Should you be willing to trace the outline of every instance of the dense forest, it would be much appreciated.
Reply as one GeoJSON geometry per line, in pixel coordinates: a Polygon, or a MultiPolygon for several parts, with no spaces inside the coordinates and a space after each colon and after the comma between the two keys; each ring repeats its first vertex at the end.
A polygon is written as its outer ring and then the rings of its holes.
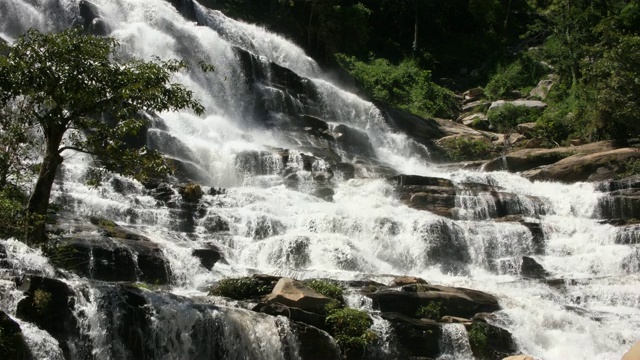
{"type": "Polygon", "coordinates": [[[276,32],[285,34],[330,69],[341,64],[371,97],[420,115],[453,118],[459,115],[453,93],[480,85],[490,100],[523,97],[543,79],[553,79],[553,87],[545,100],[549,106],[542,112],[521,116],[523,112],[511,111],[509,122],[537,120],[539,134],[548,140],[548,146],[558,146],[571,140],[590,141],[613,139],[624,144],[637,135],[639,130],[640,58],[640,2],[636,0],[465,0],[443,1],[409,0],[274,0],[257,2],[246,0],[207,0],[207,6],[220,9],[230,16],[256,23],[276,32]]]}

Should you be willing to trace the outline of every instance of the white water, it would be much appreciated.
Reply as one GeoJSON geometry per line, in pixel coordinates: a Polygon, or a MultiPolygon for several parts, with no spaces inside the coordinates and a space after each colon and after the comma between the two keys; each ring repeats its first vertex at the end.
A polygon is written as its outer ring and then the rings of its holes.
{"type": "MultiPolygon", "coordinates": [[[[569,185],[528,181],[514,174],[442,170],[427,163],[404,134],[393,133],[376,107],[326,81],[316,64],[295,45],[259,27],[243,24],[197,6],[200,21],[212,27],[199,26],[182,18],[172,6],[161,0],[95,0],[112,34],[124,44],[121,56],[175,58],[206,61],[217,67],[213,74],[184,73],[175,78],[192,89],[208,110],[202,119],[185,112],[162,114],[164,128],[151,129],[149,140],[173,157],[190,162],[202,172],[204,185],[229,187],[226,195],[203,197],[210,214],[217,214],[230,222],[230,234],[223,237],[207,233],[199,222],[193,237],[171,231],[173,220],[168,208],[158,207],[140,184],[132,183],[129,195],[118,194],[108,183],[97,189],[88,188],[80,181],[90,159],[66,153],[64,186],[54,189],[57,200],[68,199],[77,215],[101,215],[124,224],[133,223],[161,246],[174,272],[174,293],[193,296],[217,278],[260,272],[304,278],[320,277],[389,280],[388,274],[408,274],[422,277],[431,282],[475,288],[498,295],[503,309],[499,314],[506,328],[512,332],[522,352],[543,359],[619,359],[629,346],[640,338],[640,288],[638,247],[614,244],[616,229],[592,219],[600,196],[589,183],[569,185]],[[464,220],[455,221],[406,207],[393,197],[393,186],[381,179],[334,180],[334,202],[327,202],[308,194],[313,185],[309,173],[301,170],[299,191],[288,189],[277,175],[254,177],[236,168],[236,154],[249,150],[262,150],[269,146],[290,146],[275,133],[256,128],[243,116],[252,103],[232,45],[241,47],[309,78],[322,97],[321,112],[332,124],[344,123],[369,133],[378,159],[403,173],[438,176],[460,182],[476,182],[502,187],[504,191],[518,194],[529,216],[537,213],[524,195],[543,198],[547,213],[540,218],[546,237],[546,254],[535,257],[555,278],[576,279],[579,284],[560,291],[534,281],[522,281],[515,272],[494,273],[489,266],[495,260],[516,263],[521,255],[530,255],[534,244],[526,228],[519,224],[477,221],[489,217],[494,205],[485,198],[457,198],[464,220]],[[457,231],[470,259],[468,272],[450,273],[426,254],[438,241],[433,224],[457,231]],[[213,241],[224,250],[228,264],[216,264],[212,272],[205,270],[191,254],[191,249],[213,241]],[[565,309],[565,304],[587,309],[587,315],[565,309]],[[266,233],[256,238],[256,228],[263,227],[266,233]]],[[[77,16],[77,0],[42,1],[4,0],[0,4],[0,36],[11,41],[31,26],[50,32],[71,25],[77,16]]],[[[247,357],[281,359],[281,319],[263,318],[257,325],[247,312],[222,309],[205,316],[225,316],[235,324],[225,334],[229,347],[237,346],[247,357]]],[[[171,340],[165,353],[186,357],[193,344],[176,334],[191,327],[203,313],[181,307],[179,302],[156,308],[156,335],[171,340]]],[[[5,243],[11,260],[26,270],[53,276],[53,269],[43,257],[10,240],[5,243]]],[[[80,305],[90,318],[83,325],[97,347],[93,355],[100,358],[105,341],[93,294],[80,305]]],[[[458,326],[444,326],[453,344],[452,359],[468,357],[458,326]]],[[[0,285],[9,295],[0,297],[2,309],[12,315],[20,295],[3,281],[0,285]]],[[[52,340],[27,325],[25,332],[32,348],[38,350],[52,340]]],[[[388,336],[388,325],[374,317],[379,336],[388,336]]],[[[351,298],[352,306],[368,307],[351,298]]]]}
{"type": "Polygon", "coordinates": [[[443,352],[443,353],[439,358],[439,360],[464,360],[473,358],[471,347],[465,326],[462,324],[446,324],[442,326],[443,335],[440,341],[440,346],[443,352]]]}

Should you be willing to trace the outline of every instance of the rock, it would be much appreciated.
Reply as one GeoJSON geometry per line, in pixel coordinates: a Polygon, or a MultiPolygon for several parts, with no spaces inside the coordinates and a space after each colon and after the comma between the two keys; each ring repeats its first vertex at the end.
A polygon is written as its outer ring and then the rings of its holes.
{"type": "Polygon", "coordinates": [[[202,219],[202,225],[207,231],[212,233],[217,232],[225,232],[230,230],[229,224],[227,220],[217,214],[212,214],[202,219]]]}
{"type": "Polygon", "coordinates": [[[532,109],[542,109],[546,108],[547,104],[541,101],[533,100],[524,100],[520,99],[520,100],[507,101],[503,100],[498,100],[491,103],[489,110],[497,109],[507,104],[510,104],[515,106],[519,106],[526,107],[532,109]]]}
{"type": "Polygon", "coordinates": [[[299,350],[298,355],[301,360],[318,360],[341,359],[340,350],[332,337],[325,332],[316,328],[317,327],[309,326],[294,321],[290,323],[292,332],[294,332],[299,343],[299,350]]]}
{"type": "Polygon", "coordinates": [[[418,357],[435,358],[439,356],[441,351],[439,341],[442,334],[442,330],[438,323],[432,320],[424,319],[413,319],[399,313],[389,312],[384,312],[379,315],[384,319],[390,322],[392,328],[397,342],[401,350],[405,352],[411,357],[418,357]]]}
{"type": "Polygon", "coordinates": [[[323,187],[318,189],[314,192],[314,196],[318,197],[324,200],[329,202],[333,201],[334,190],[331,188],[327,187],[323,187]]]}
{"type": "Polygon", "coordinates": [[[73,358],[92,358],[90,350],[79,345],[86,343],[87,339],[83,341],[76,318],[74,314],[75,294],[65,283],[60,280],[37,276],[32,276],[24,279],[18,288],[24,291],[26,296],[17,305],[16,315],[19,319],[33,323],[50,334],[57,340],[66,359],[73,358]]]}
{"type": "Polygon", "coordinates": [[[11,359],[30,360],[34,358],[24,338],[19,325],[5,313],[0,310],[0,359],[11,359]]]}
{"type": "Polygon", "coordinates": [[[192,251],[192,255],[198,258],[201,262],[202,266],[208,270],[211,270],[216,262],[223,258],[222,257],[220,250],[212,247],[213,248],[199,249],[195,249],[192,251]]]}
{"type": "Polygon", "coordinates": [[[158,186],[151,190],[151,196],[152,196],[157,200],[162,202],[165,203],[169,202],[175,194],[174,190],[171,188],[169,184],[164,183],[160,183],[158,186]]]}
{"type": "Polygon", "coordinates": [[[577,154],[563,159],[545,167],[528,171],[522,175],[531,180],[549,180],[570,183],[580,181],[600,181],[612,178],[617,174],[624,172],[626,163],[632,159],[640,158],[640,149],[636,148],[623,148],[590,154],[577,154]]]}
{"type": "Polygon", "coordinates": [[[491,102],[486,100],[479,100],[475,101],[469,102],[463,105],[462,110],[463,113],[475,110],[478,108],[483,108],[483,110],[486,110],[486,106],[490,104],[491,104],[491,102]]]}
{"type": "Polygon", "coordinates": [[[334,173],[336,173],[340,176],[341,176],[344,181],[354,178],[355,174],[355,169],[353,165],[348,163],[339,163],[335,165],[335,169],[334,173]]]}
{"type": "Polygon", "coordinates": [[[403,287],[403,291],[389,290],[378,290],[377,292],[365,294],[373,300],[373,306],[383,312],[395,312],[403,314],[407,316],[414,317],[420,307],[427,306],[433,302],[440,302],[441,316],[447,315],[466,318],[470,318],[477,313],[484,312],[492,312],[500,309],[497,299],[491,295],[480,291],[462,288],[457,288],[444,286],[419,284],[417,285],[410,285],[414,291],[406,291],[403,287]]]}
{"type": "Polygon", "coordinates": [[[267,303],[278,303],[292,307],[296,307],[305,311],[323,314],[325,310],[325,306],[333,300],[316,292],[302,283],[289,278],[281,278],[276,285],[270,294],[265,297],[264,301],[267,303]]]}
{"type": "Polygon", "coordinates": [[[348,154],[359,155],[371,158],[375,158],[375,153],[369,140],[369,136],[364,132],[351,127],[341,124],[333,128],[333,132],[339,148],[343,150],[348,154]]]}
{"type": "Polygon", "coordinates": [[[467,324],[471,324],[472,320],[460,317],[448,316],[443,316],[439,321],[439,322],[444,323],[456,323],[467,324]]]}
{"type": "Polygon", "coordinates": [[[328,329],[325,322],[326,317],[317,313],[306,311],[296,307],[292,307],[277,303],[260,303],[251,310],[264,313],[274,316],[283,316],[288,318],[291,320],[304,323],[315,327],[319,329],[327,330],[328,329]]]}
{"type": "Polygon", "coordinates": [[[463,230],[455,223],[443,221],[438,221],[427,224],[421,231],[422,233],[421,239],[427,244],[425,255],[428,262],[440,264],[442,271],[448,273],[459,274],[467,272],[467,265],[471,262],[471,258],[467,244],[465,239],[463,230]]]}
{"type": "Polygon", "coordinates": [[[477,358],[486,359],[499,359],[514,354],[517,349],[515,342],[510,332],[502,328],[483,322],[474,322],[467,328],[471,347],[473,353],[477,358]]]}
{"type": "Polygon", "coordinates": [[[521,271],[521,275],[526,277],[537,278],[543,278],[549,275],[547,271],[537,262],[532,258],[527,256],[523,256],[522,258],[521,271]]]}
{"type": "Polygon", "coordinates": [[[466,91],[462,94],[465,99],[470,99],[479,97],[484,95],[484,91],[482,88],[478,87],[474,88],[473,88],[466,91]]]}
{"type": "Polygon", "coordinates": [[[529,122],[531,123],[521,123],[516,126],[516,131],[521,134],[525,136],[526,138],[530,139],[534,137],[537,131],[536,127],[538,123],[534,122],[529,122]]]}
{"type": "Polygon", "coordinates": [[[640,360],[640,341],[638,341],[632,346],[630,350],[623,355],[622,360],[640,360]]]}
{"type": "Polygon", "coordinates": [[[502,359],[503,360],[536,360],[532,357],[527,355],[516,355],[514,356],[509,356],[502,359]]]}
{"type": "Polygon", "coordinates": [[[536,87],[531,90],[529,94],[531,97],[535,97],[544,100],[547,96],[550,90],[554,83],[554,78],[556,77],[552,75],[547,79],[540,80],[536,87]]]}
{"type": "Polygon", "coordinates": [[[201,199],[204,194],[200,185],[196,183],[191,182],[179,185],[177,190],[182,197],[183,201],[190,203],[197,203],[201,199]]]}
{"type": "Polygon", "coordinates": [[[427,284],[427,282],[423,279],[417,277],[409,276],[400,276],[393,279],[389,286],[401,286],[413,284],[427,284]]]}
{"type": "Polygon", "coordinates": [[[79,233],[72,236],[62,238],[51,256],[55,265],[87,278],[106,281],[141,281],[156,284],[168,284],[171,278],[170,267],[160,248],[154,242],[104,237],[86,233],[79,233]]]}
{"type": "Polygon", "coordinates": [[[636,243],[639,236],[634,232],[637,228],[635,219],[640,219],[640,176],[636,176],[625,179],[605,181],[598,184],[597,189],[608,193],[598,199],[598,207],[596,212],[596,216],[601,219],[607,219],[610,221],[630,225],[620,229],[616,238],[616,243],[636,243]]]}
{"type": "Polygon", "coordinates": [[[454,135],[475,136],[482,136],[482,134],[476,130],[451,120],[443,119],[434,119],[436,120],[442,132],[444,133],[443,136],[438,137],[438,139],[448,136],[454,135]]]}
{"type": "Polygon", "coordinates": [[[486,115],[481,113],[476,113],[463,117],[460,122],[464,125],[477,130],[488,130],[490,125],[486,115]]]}
{"type": "Polygon", "coordinates": [[[261,240],[269,237],[279,235],[284,233],[286,229],[285,225],[279,220],[275,218],[270,217],[266,215],[261,215],[251,221],[247,224],[246,235],[247,237],[251,237],[257,240],[261,240]]]}

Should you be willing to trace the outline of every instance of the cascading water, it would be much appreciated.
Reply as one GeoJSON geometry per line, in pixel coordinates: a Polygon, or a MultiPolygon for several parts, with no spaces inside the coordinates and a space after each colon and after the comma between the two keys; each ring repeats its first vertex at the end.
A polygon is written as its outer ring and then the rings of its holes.
{"type": "MultiPolygon", "coordinates": [[[[147,134],[146,143],[175,159],[187,176],[206,186],[226,187],[226,192],[205,194],[197,209],[203,216],[180,218],[185,213],[176,194],[166,201],[177,206],[160,206],[141,184],[116,176],[95,190],[81,181],[91,161],[88,157],[65,153],[63,177],[54,189],[54,200],[76,216],[102,216],[138,230],[156,242],[171,268],[171,286],[158,292],[125,288],[66,275],[77,299],[74,315],[94,358],[155,358],[296,359],[301,351],[289,321],[213,303],[202,290],[214,281],[227,276],[266,273],[302,279],[324,277],[345,280],[370,279],[387,283],[396,274],[412,274],[436,283],[480,289],[497,295],[503,308],[496,321],[513,333],[520,351],[542,359],[619,359],[627,346],[637,340],[640,323],[640,254],[636,245],[620,242],[618,229],[595,220],[601,195],[591,184],[566,185],[528,181],[514,174],[443,170],[427,162],[429,150],[388,125],[381,111],[375,105],[343,90],[325,78],[318,65],[294,44],[261,28],[236,21],[194,3],[195,22],[186,19],[168,2],[161,0],[93,0],[104,29],[123,44],[118,57],[185,59],[194,65],[201,59],[217,67],[214,73],[183,72],[174,78],[192,89],[208,110],[202,119],[186,112],[158,114],[147,134]],[[501,188],[499,198],[465,189],[457,189],[453,219],[408,207],[394,195],[394,187],[383,177],[400,173],[416,174],[501,188]],[[520,278],[520,258],[532,254],[553,277],[574,283],[562,291],[544,283],[520,278]],[[226,263],[217,263],[211,272],[203,267],[192,251],[214,244],[224,252],[226,263]],[[356,178],[334,171],[323,158],[356,167],[356,178]],[[147,334],[130,334],[125,330],[131,320],[149,321],[147,334]],[[502,212],[523,214],[522,222],[492,222],[502,212]],[[147,315],[133,314],[127,304],[146,304],[147,315]],[[329,147],[328,133],[349,141],[329,147]],[[529,224],[536,225],[542,240],[536,237],[529,224]],[[222,232],[209,230],[224,223],[222,232]],[[368,139],[370,146],[357,146],[368,139]]],[[[0,3],[0,37],[11,42],[32,26],[44,31],[56,31],[84,21],[79,11],[80,0],[5,0],[0,3]]],[[[41,255],[29,253],[14,240],[2,241],[15,273],[32,273],[54,277],[54,269],[41,255]]],[[[464,359],[472,357],[462,324],[443,325],[443,359],[464,359]]],[[[32,325],[20,322],[32,352],[41,358],[58,359],[63,355],[55,340],[32,325]]],[[[377,353],[380,358],[394,359],[397,353],[389,344],[395,336],[387,321],[373,313],[375,331],[384,344],[377,353]]],[[[0,280],[0,309],[13,317],[22,294],[10,280],[0,280]]],[[[371,303],[353,297],[348,304],[372,312],[371,303]]]]}

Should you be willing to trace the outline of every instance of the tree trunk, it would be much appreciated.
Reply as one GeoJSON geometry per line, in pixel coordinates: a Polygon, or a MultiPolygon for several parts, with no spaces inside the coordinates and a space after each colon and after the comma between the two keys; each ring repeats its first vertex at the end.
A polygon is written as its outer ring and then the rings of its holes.
{"type": "Polygon", "coordinates": [[[45,135],[46,145],[46,151],[33,192],[30,197],[28,202],[29,224],[29,241],[32,243],[40,243],[45,241],[45,226],[44,217],[46,216],[49,205],[49,201],[57,170],[63,160],[58,151],[64,132],[63,127],[62,129],[55,127],[47,130],[45,135]]]}

